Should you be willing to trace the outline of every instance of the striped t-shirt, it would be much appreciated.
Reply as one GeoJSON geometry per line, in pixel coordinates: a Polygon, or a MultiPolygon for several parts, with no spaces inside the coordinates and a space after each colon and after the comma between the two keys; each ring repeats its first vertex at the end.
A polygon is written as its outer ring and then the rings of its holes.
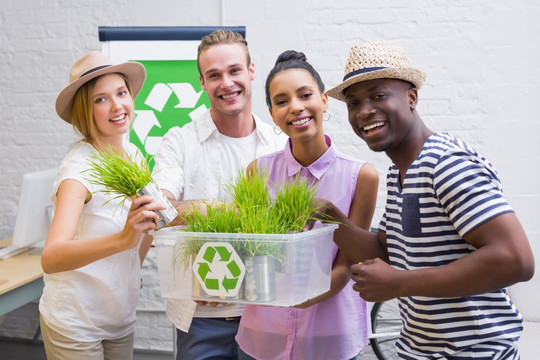
{"type": "MultiPolygon", "coordinates": [[[[420,153],[410,166],[401,186],[399,182],[399,171],[396,166],[391,166],[387,178],[387,205],[379,228],[386,233],[390,263],[398,269],[411,270],[443,266],[476,250],[463,239],[466,234],[484,222],[501,214],[514,211],[503,197],[500,180],[493,166],[468,145],[448,134],[436,133],[429,137],[420,153]]],[[[399,298],[400,310],[404,327],[397,346],[402,359],[458,358],[467,359],[513,359],[518,357],[515,345],[522,331],[522,317],[509,298],[505,288],[497,291],[473,296],[454,298],[435,298],[416,296],[399,298]]]]}

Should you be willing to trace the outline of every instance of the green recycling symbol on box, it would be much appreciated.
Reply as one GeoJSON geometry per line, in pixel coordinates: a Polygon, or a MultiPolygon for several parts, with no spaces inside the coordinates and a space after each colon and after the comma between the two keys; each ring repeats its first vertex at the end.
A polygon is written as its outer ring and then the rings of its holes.
{"type": "Polygon", "coordinates": [[[237,295],[242,283],[245,273],[245,267],[241,259],[230,243],[222,242],[208,242],[203,245],[199,251],[193,264],[193,271],[201,286],[209,296],[214,296],[231,297],[237,295]]]}

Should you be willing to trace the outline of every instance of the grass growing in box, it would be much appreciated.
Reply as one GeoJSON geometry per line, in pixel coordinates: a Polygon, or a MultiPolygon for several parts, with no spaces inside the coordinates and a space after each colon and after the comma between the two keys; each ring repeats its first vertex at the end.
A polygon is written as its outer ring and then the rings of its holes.
{"type": "MultiPolygon", "coordinates": [[[[239,232],[240,226],[240,222],[236,212],[236,208],[232,204],[218,203],[214,204],[206,203],[206,212],[195,206],[191,214],[186,215],[186,226],[184,230],[189,232],[214,233],[234,233],[239,232]]],[[[179,245],[174,247],[174,263],[183,266],[186,270],[189,265],[191,256],[195,256],[203,245],[205,241],[201,239],[188,239],[179,245]]],[[[238,254],[240,250],[235,242],[233,245],[238,254]]]]}
{"type": "Polygon", "coordinates": [[[316,195],[316,191],[314,187],[309,185],[307,179],[301,179],[298,173],[292,182],[286,183],[277,191],[271,211],[273,212],[270,217],[275,218],[278,223],[282,224],[283,231],[287,232],[296,231],[302,231],[307,221],[311,219],[314,212],[313,201],[316,195]]]}
{"type": "Polygon", "coordinates": [[[241,232],[262,234],[266,233],[277,234],[284,234],[294,231],[301,231],[314,212],[313,201],[316,195],[316,188],[310,185],[307,180],[300,178],[299,174],[290,182],[284,184],[277,189],[275,197],[271,200],[268,188],[268,176],[265,172],[261,173],[259,169],[254,171],[252,175],[241,169],[234,184],[228,186],[227,190],[231,195],[233,204],[237,207],[239,216],[241,220],[241,232]]]}
{"type": "MultiPolygon", "coordinates": [[[[227,192],[231,195],[231,203],[206,204],[206,213],[197,209],[185,219],[186,231],[197,232],[248,233],[257,234],[286,234],[293,231],[301,231],[316,210],[313,205],[313,201],[316,195],[316,189],[298,175],[290,182],[277,189],[276,196],[272,200],[268,187],[268,174],[255,169],[251,174],[244,170],[240,170],[234,183],[226,187],[227,192]]],[[[282,262],[281,242],[249,240],[232,242],[235,249],[240,256],[270,256],[282,262]]],[[[181,248],[175,250],[175,260],[187,267],[190,256],[196,254],[202,245],[202,241],[191,240],[185,242],[181,248]]]]}
{"type": "Polygon", "coordinates": [[[261,173],[258,169],[251,174],[244,170],[240,170],[238,173],[234,183],[226,186],[226,191],[232,197],[232,202],[238,209],[243,210],[251,208],[256,209],[265,209],[269,207],[271,203],[271,199],[268,189],[268,181],[269,175],[265,172],[261,173]]]}
{"type": "Polygon", "coordinates": [[[112,199],[134,197],[138,191],[148,184],[152,180],[150,170],[146,159],[141,157],[139,161],[134,160],[128,153],[120,153],[114,148],[110,146],[103,150],[99,150],[92,153],[88,162],[91,167],[85,171],[89,174],[88,181],[93,184],[104,187],[101,191],[114,197],[112,199]]]}

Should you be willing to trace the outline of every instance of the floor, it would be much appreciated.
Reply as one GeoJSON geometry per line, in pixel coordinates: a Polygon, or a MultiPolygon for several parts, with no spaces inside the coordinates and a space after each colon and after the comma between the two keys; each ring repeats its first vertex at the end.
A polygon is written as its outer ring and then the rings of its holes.
{"type": "MultiPolygon", "coordinates": [[[[0,358],[3,360],[46,360],[42,342],[41,341],[33,342],[30,340],[15,340],[8,338],[0,337],[0,358]]],[[[160,353],[138,350],[136,350],[134,354],[133,360],[173,360],[173,355],[166,353],[160,353]]],[[[358,359],[376,359],[368,346],[358,357],[358,359]]]]}
{"type": "MultiPolygon", "coordinates": [[[[14,316],[13,320],[11,317],[6,315],[3,319],[0,316],[0,360],[46,360],[43,344],[40,337],[34,334],[38,326],[39,320],[37,305],[29,305],[19,309],[32,315],[27,317],[28,324],[23,328],[28,330],[21,333],[20,327],[14,327],[13,322],[20,321],[20,317],[14,316]],[[14,335],[13,329],[19,329],[16,334],[19,337],[9,337],[14,335]],[[36,340],[31,340],[34,336],[36,340]]],[[[134,354],[133,360],[173,360],[173,355],[172,353],[143,350],[136,350],[134,354]]],[[[375,360],[377,359],[369,345],[357,356],[357,360],[375,360]]]]}
{"type": "MultiPolygon", "coordinates": [[[[3,360],[46,360],[45,351],[44,353],[43,345],[41,341],[22,340],[0,337],[0,358],[3,360]]],[[[133,360],[173,360],[173,354],[144,351],[137,350],[134,354],[133,360]]]]}

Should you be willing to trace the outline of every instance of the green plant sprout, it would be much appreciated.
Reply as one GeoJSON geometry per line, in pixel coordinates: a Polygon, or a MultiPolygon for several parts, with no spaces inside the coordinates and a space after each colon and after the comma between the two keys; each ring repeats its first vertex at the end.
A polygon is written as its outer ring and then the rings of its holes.
{"type": "Polygon", "coordinates": [[[253,208],[266,209],[270,207],[271,201],[270,195],[268,189],[268,180],[269,176],[266,171],[262,172],[256,168],[251,175],[245,169],[240,169],[234,183],[225,186],[226,192],[231,196],[233,204],[239,209],[243,210],[249,208],[253,208]]]}
{"type": "MultiPolygon", "coordinates": [[[[209,203],[205,202],[206,212],[195,205],[191,213],[186,215],[184,231],[193,232],[233,233],[239,232],[240,226],[240,222],[236,213],[236,209],[233,205],[221,202],[213,203],[209,203]]],[[[179,265],[182,264],[186,270],[190,261],[190,257],[196,255],[205,241],[201,239],[187,239],[185,242],[176,244],[174,248],[174,263],[179,265]]],[[[240,249],[237,243],[231,244],[237,253],[240,253],[240,249]]]]}
{"type": "Polygon", "coordinates": [[[188,270],[189,266],[191,262],[192,256],[194,256],[198,253],[205,241],[196,237],[195,239],[188,239],[182,243],[175,243],[173,250],[173,264],[175,264],[175,268],[179,268],[182,267],[184,271],[188,270]]]}
{"type": "Polygon", "coordinates": [[[281,224],[283,232],[293,232],[302,231],[307,221],[312,219],[313,215],[316,210],[313,205],[313,201],[317,194],[315,186],[310,186],[307,179],[301,179],[299,172],[292,182],[285,183],[277,192],[274,199],[271,217],[276,219],[277,222],[281,224]]]}
{"type": "Polygon", "coordinates": [[[211,203],[207,202],[204,202],[206,210],[202,210],[199,206],[194,206],[192,211],[190,214],[186,214],[185,225],[186,223],[185,231],[194,232],[209,232],[232,233],[240,232],[240,221],[238,217],[236,208],[231,204],[220,202],[211,203]]]}
{"type": "Polygon", "coordinates": [[[90,168],[84,171],[88,173],[88,181],[92,184],[104,187],[99,191],[114,197],[113,199],[123,198],[121,205],[127,198],[136,196],[139,190],[148,184],[152,179],[150,169],[146,158],[142,158],[139,162],[135,161],[128,153],[119,153],[114,147],[110,146],[103,150],[99,150],[92,153],[88,162],[90,168]]]}

